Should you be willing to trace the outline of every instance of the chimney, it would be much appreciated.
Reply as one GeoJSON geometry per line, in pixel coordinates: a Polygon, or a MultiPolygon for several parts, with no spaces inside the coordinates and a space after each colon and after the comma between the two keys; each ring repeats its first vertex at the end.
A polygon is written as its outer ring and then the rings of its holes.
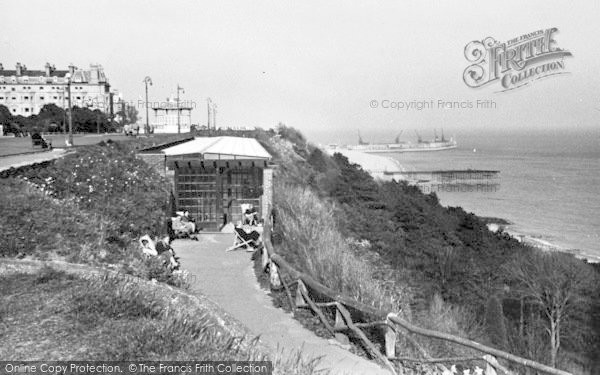
{"type": "Polygon", "coordinates": [[[71,75],[72,77],[74,73],[76,69],[76,68],[72,63],[67,67],[69,68],[69,72],[71,75]]]}
{"type": "Polygon", "coordinates": [[[95,84],[97,84],[99,81],[99,66],[90,64],[90,83],[95,84]]]}
{"type": "Polygon", "coordinates": [[[46,77],[50,77],[50,76],[53,71],[52,66],[51,67],[50,63],[46,63],[45,68],[45,73],[46,77]]]}
{"type": "Polygon", "coordinates": [[[23,71],[21,63],[17,63],[16,66],[16,76],[20,76],[22,75],[22,71],[23,71]]]}

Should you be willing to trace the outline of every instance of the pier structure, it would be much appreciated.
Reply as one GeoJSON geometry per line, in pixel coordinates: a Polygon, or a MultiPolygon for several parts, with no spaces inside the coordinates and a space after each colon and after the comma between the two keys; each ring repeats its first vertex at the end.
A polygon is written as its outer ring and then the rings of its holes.
{"type": "Polygon", "coordinates": [[[465,170],[441,170],[419,171],[402,171],[384,172],[385,175],[396,181],[405,181],[410,184],[418,186],[423,192],[427,193],[439,191],[456,192],[494,192],[498,190],[499,186],[499,177],[500,171],[496,170],[489,170],[467,169],[465,170]]]}

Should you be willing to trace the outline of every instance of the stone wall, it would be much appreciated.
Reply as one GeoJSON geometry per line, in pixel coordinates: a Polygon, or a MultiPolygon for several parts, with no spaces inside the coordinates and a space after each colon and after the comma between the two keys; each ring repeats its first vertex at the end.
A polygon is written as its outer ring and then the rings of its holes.
{"type": "Polygon", "coordinates": [[[158,172],[161,176],[166,177],[166,156],[161,153],[159,154],[137,154],[137,157],[143,160],[158,172]]]}
{"type": "Polygon", "coordinates": [[[265,221],[267,220],[268,210],[270,206],[272,209],[273,201],[273,168],[265,168],[263,171],[263,195],[261,204],[262,204],[261,210],[263,218],[265,221]]]}

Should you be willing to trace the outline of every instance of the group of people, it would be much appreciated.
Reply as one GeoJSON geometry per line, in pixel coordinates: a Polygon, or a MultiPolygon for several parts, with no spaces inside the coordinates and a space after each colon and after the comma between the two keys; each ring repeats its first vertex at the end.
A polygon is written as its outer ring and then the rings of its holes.
{"type": "Polygon", "coordinates": [[[188,211],[177,211],[175,217],[170,218],[168,226],[169,233],[171,233],[173,237],[185,237],[197,240],[196,234],[198,229],[196,225],[195,220],[190,216],[188,211]]]}
{"type": "Polygon", "coordinates": [[[170,244],[170,238],[169,236],[153,241],[149,235],[145,235],[140,238],[139,242],[142,248],[142,252],[145,256],[150,257],[158,257],[166,267],[172,271],[175,271],[179,269],[179,264],[176,259],[175,253],[170,244]]]}

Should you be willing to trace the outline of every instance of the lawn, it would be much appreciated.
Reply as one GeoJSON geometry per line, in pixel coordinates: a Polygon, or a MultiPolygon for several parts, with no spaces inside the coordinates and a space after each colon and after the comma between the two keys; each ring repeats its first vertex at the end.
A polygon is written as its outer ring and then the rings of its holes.
{"type": "Polygon", "coordinates": [[[0,333],[0,358],[13,361],[34,360],[52,361],[57,360],[175,360],[218,361],[273,360],[274,374],[313,374],[316,362],[299,360],[298,354],[266,356],[251,338],[245,338],[232,333],[235,329],[225,327],[202,305],[196,304],[184,294],[176,294],[166,287],[139,282],[134,279],[113,274],[81,275],[45,266],[26,271],[0,265],[0,333]]]}
{"type": "MultiPolygon", "coordinates": [[[[0,157],[5,156],[23,153],[44,151],[39,147],[33,148],[30,137],[0,137],[0,157]]],[[[96,144],[109,139],[116,141],[125,141],[134,140],[135,138],[125,136],[121,134],[92,134],[80,135],[78,134],[73,136],[75,146],[80,146],[96,144]]],[[[45,138],[52,141],[53,147],[58,148],[65,147],[68,135],[60,134],[54,135],[46,135],[45,138]]]]}

